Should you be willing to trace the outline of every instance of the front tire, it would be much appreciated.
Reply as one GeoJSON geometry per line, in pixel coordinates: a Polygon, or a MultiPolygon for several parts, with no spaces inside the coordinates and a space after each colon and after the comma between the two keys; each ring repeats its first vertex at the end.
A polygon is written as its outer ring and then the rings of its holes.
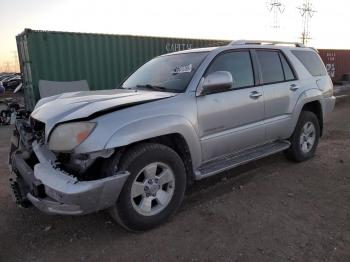
{"type": "Polygon", "coordinates": [[[186,173],[183,161],[175,151],[165,145],[153,143],[144,143],[135,146],[129,149],[121,160],[119,169],[131,172],[126,182],[115,206],[110,209],[111,216],[121,225],[125,228],[131,231],[141,231],[150,229],[160,225],[175,213],[181,204],[184,196],[186,185],[186,173]]]}
{"type": "Polygon", "coordinates": [[[312,158],[315,154],[319,140],[320,134],[320,129],[319,122],[317,116],[313,112],[307,111],[302,111],[293,134],[290,139],[291,147],[285,151],[287,158],[297,162],[301,162],[306,160],[312,158]]]}

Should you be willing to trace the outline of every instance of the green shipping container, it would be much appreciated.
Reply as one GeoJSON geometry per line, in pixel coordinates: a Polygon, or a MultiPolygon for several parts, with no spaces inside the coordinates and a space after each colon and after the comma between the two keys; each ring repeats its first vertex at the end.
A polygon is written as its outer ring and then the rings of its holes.
{"type": "Polygon", "coordinates": [[[145,62],[154,57],[163,54],[193,48],[224,45],[229,41],[215,40],[170,38],[139,36],[61,32],[43,31],[37,31],[29,29],[25,29],[23,33],[19,34],[16,38],[21,72],[23,76],[24,91],[26,108],[31,111],[40,98],[38,84],[39,80],[62,81],[66,81],[87,80],[91,90],[110,89],[114,88],[120,84],[124,78],[145,62]]]}

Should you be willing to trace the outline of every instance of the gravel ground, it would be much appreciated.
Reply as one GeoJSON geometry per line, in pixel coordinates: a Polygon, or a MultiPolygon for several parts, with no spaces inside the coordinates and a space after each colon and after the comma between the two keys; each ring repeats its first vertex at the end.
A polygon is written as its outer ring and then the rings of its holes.
{"type": "Polygon", "coordinates": [[[127,232],[114,223],[105,212],[79,217],[48,216],[33,208],[24,210],[15,206],[8,188],[8,178],[7,157],[10,134],[10,127],[0,127],[0,217],[0,261],[176,261],[307,261],[350,261],[350,98],[342,98],[337,101],[336,108],[327,122],[324,134],[315,157],[307,162],[297,164],[288,161],[280,154],[257,161],[195,184],[189,190],[179,213],[167,223],[152,231],[136,234],[127,232]]]}

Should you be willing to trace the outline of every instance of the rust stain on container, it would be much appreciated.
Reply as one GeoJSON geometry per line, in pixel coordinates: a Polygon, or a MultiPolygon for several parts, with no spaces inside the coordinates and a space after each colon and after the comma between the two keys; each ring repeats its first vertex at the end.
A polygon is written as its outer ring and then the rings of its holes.
{"type": "Polygon", "coordinates": [[[350,50],[340,49],[319,49],[319,54],[321,57],[331,78],[332,78],[333,82],[338,82],[343,80],[343,75],[345,74],[349,74],[350,72],[350,50]]]}

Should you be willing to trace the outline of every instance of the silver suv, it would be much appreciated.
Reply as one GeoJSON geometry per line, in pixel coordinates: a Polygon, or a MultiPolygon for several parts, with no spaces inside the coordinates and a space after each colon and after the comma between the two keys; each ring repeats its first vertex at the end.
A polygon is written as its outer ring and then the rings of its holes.
{"type": "Polygon", "coordinates": [[[284,150],[288,158],[298,162],[306,160],[314,156],[322,131],[325,117],[334,108],[333,86],[325,68],[316,50],[297,43],[279,43],[268,41],[235,41],[226,46],[191,50],[164,55],[154,58],[139,68],[116,89],[107,91],[73,92],[42,99],[37,104],[28,121],[18,121],[12,138],[10,158],[12,187],[18,204],[25,206],[32,204],[42,211],[51,214],[78,215],[108,209],[115,220],[129,230],[140,231],[155,227],[174,214],[182,202],[186,187],[193,181],[208,177],[237,166],[284,150]]]}

